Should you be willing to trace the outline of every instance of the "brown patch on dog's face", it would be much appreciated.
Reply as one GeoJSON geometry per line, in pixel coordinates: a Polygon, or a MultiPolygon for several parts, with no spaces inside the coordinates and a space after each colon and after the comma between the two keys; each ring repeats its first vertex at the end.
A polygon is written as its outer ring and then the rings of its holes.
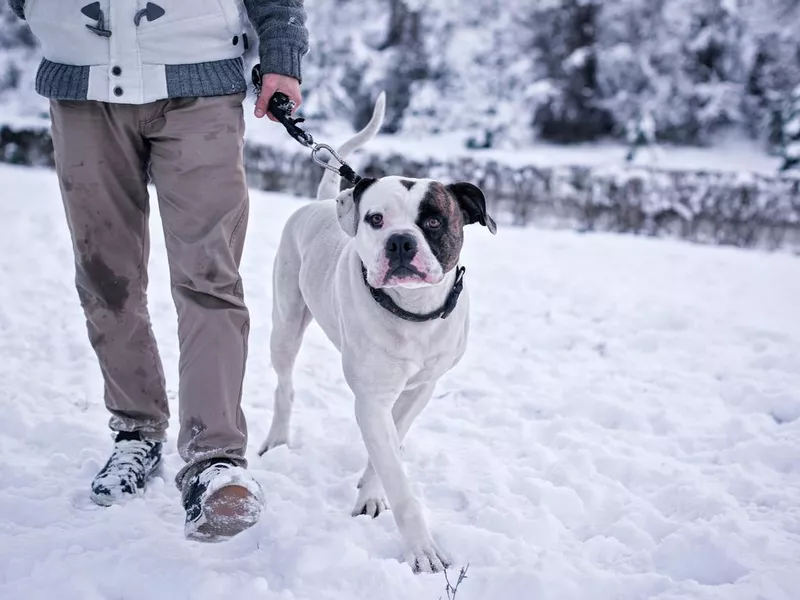
{"type": "Polygon", "coordinates": [[[389,176],[380,179],[363,192],[359,200],[357,209],[360,221],[354,235],[355,249],[368,271],[368,280],[373,287],[396,287],[415,288],[438,284],[443,279],[442,265],[429,246],[427,238],[417,223],[420,213],[420,204],[432,181],[428,180],[415,180],[394,176],[389,176]]]}
{"type": "Polygon", "coordinates": [[[457,200],[441,183],[433,182],[428,187],[420,203],[416,224],[423,233],[432,252],[442,267],[443,271],[447,272],[456,267],[463,245],[464,237],[463,228],[465,224],[462,210],[457,200]]]}
{"type": "Polygon", "coordinates": [[[395,176],[388,176],[369,183],[359,183],[356,188],[340,194],[337,214],[344,230],[354,237],[355,249],[367,270],[369,283],[374,287],[397,287],[416,288],[441,283],[445,273],[453,270],[458,264],[464,241],[464,226],[478,222],[495,234],[496,225],[487,213],[484,195],[479,188],[469,182],[458,182],[446,185],[430,179],[412,179],[395,176]]]}

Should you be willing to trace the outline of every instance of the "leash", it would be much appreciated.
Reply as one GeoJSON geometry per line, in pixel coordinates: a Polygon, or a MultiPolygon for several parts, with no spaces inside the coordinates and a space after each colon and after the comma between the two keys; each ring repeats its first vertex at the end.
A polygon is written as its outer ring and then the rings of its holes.
{"type": "MultiPolygon", "coordinates": [[[[290,117],[295,104],[282,92],[275,92],[268,102],[268,110],[286,129],[290,136],[304,146],[312,150],[311,157],[314,162],[326,169],[337,173],[351,184],[355,185],[362,179],[342,158],[332,147],[326,144],[315,142],[311,134],[300,128],[298,124],[304,122],[305,118],[296,118],[290,117]],[[320,151],[326,151],[341,165],[337,168],[319,157],[320,151]]],[[[257,93],[260,97],[262,86],[262,75],[260,64],[256,64],[252,71],[252,81],[257,93]]]]}

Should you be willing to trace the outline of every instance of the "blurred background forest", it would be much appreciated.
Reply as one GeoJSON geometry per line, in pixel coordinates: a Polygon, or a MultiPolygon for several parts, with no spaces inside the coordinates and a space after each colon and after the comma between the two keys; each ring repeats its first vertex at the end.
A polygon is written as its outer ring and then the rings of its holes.
{"type": "MultiPolygon", "coordinates": [[[[800,245],[800,179],[784,180],[800,172],[800,0],[323,0],[305,0],[312,49],[304,61],[304,104],[301,111],[316,139],[336,143],[367,121],[380,89],[388,93],[387,119],[379,140],[370,146],[371,157],[359,164],[376,174],[400,170],[409,175],[478,176],[519,223],[551,221],[587,229],[677,234],[691,239],[746,245],[800,245]],[[668,149],[660,161],[641,151],[647,146],[668,149]],[[481,172],[463,161],[482,161],[481,172]],[[649,170],[626,170],[634,164],[649,166],[649,170]]],[[[0,2],[0,160],[30,164],[52,163],[46,131],[47,103],[33,92],[39,52],[26,26],[0,2]]],[[[274,128],[249,125],[248,169],[256,187],[311,194],[319,173],[296,144],[274,128]]],[[[253,47],[247,57],[247,72],[258,59],[253,47]]]]}
{"type": "MultiPolygon", "coordinates": [[[[774,150],[780,142],[781,123],[791,110],[791,92],[800,82],[800,3],[796,0],[474,0],[306,0],[312,49],[305,61],[306,118],[323,120],[340,119],[357,127],[366,122],[378,89],[387,89],[390,108],[385,133],[469,132],[475,144],[514,148],[538,140],[566,143],[624,138],[632,121],[651,117],[657,141],[684,145],[712,144],[717,134],[735,131],[774,150]]],[[[44,104],[30,98],[38,55],[28,30],[4,5],[0,10],[0,102],[24,113],[44,104]]]]}

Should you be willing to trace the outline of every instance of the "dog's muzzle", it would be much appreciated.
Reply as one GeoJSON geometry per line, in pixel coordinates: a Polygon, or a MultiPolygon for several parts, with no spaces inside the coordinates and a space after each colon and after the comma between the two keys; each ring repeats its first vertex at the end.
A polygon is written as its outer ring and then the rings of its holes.
{"type": "Polygon", "coordinates": [[[393,234],[387,239],[385,247],[385,253],[391,267],[409,265],[416,256],[418,247],[416,238],[413,235],[404,233],[405,234],[393,234]]]}
{"type": "Polygon", "coordinates": [[[406,233],[394,234],[387,239],[385,246],[385,255],[388,261],[388,268],[386,273],[385,282],[395,278],[399,279],[417,277],[424,279],[425,275],[417,267],[412,264],[417,255],[418,245],[416,238],[413,235],[406,233]]]}

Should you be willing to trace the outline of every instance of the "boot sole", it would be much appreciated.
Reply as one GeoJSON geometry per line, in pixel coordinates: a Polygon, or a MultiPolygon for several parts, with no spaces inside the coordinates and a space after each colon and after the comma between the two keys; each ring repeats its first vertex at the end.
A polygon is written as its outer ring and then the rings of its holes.
{"type": "Polygon", "coordinates": [[[186,523],[185,532],[187,539],[195,541],[210,542],[219,542],[224,541],[250,528],[258,522],[260,515],[260,510],[250,491],[242,486],[233,484],[221,488],[212,493],[206,501],[201,516],[198,521],[186,523]]]}

